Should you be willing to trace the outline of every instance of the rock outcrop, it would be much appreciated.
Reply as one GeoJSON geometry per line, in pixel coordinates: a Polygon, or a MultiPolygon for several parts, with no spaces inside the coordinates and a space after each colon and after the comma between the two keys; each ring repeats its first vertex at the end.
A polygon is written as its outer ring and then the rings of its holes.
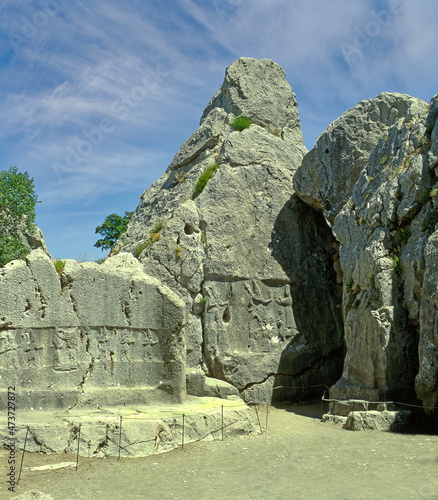
{"type": "Polygon", "coordinates": [[[271,399],[274,385],[293,387],[274,393],[278,398],[308,394],[308,387],[332,383],[341,373],[343,357],[343,332],[333,259],[337,251],[334,239],[322,215],[306,205],[294,194],[292,179],[306,152],[301,133],[295,95],[286,80],[284,71],[273,61],[241,58],[227,69],[223,85],[207,106],[202,116],[199,129],[183,144],[163,176],[144,193],[125,234],[120,238],[112,252],[129,251],[137,255],[146,272],[163,282],[184,300],[188,316],[186,330],[188,378],[190,388],[201,387],[200,381],[190,381],[192,375],[199,378],[199,367],[206,375],[229,383],[247,399],[255,397],[265,400],[271,399]],[[194,191],[201,174],[209,167],[214,173],[200,194],[194,191]],[[233,123],[238,115],[252,119],[252,125],[241,131],[234,130],[233,123]]]}
{"type": "Polygon", "coordinates": [[[433,98],[430,108],[424,101],[404,95],[384,93],[373,100],[363,101],[340,117],[319,137],[313,150],[309,152],[296,174],[294,185],[300,197],[324,214],[340,244],[338,277],[343,283],[343,314],[347,352],[342,378],[331,388],[331,397],[344,398],[415,400],[415,392],[426,406],[437,406],[438,325],[437,304],[437,221],[438,127],[436,123],[438,98],[433,98]]]}
{"type": "MultiPolygon", "coordinates": [[[[11,385],[18,385],[23,406],[69,407],[100,403],[115,405],[121,402],[183,401],[187,393],[197,396],[242,397],[246,400],[290,399],[322,394],[322,386],[331,385],[330,396],[336,399],[422,401],[428,414],[438,414],[438,212],[438,95],[428,105],[420,99],[395,93],[383,93],[348,110],[319,137],[314,148],[308,153],[302,139],[296,98],[280,66],[266,59],[241,58],[227,69],[223,84],[207,106],[196,131],[185,141],[161,178],[145,191],[131,221],[103,265],[67,262],[59,277],[40,234],[23,236],[33,250],[25,261],[15,261],[0,269],[0,376],[11,385]]],[[[360,414],[358,426],[366,427],[360,414]]]]}
{"type": "MultiPolygon", "coordinates": [[[[155,279],[145,275],[141,264],[129,254],[123,254],[107,259],[104,264],[83,263],[67,260],[61,276],[57,272],[53,263],[41,248],[31,252],[25,261],[13,261],[0,269],[0,377],[4,382],[1,392],[6,394],[9,386],[14,387],[20,403],[20,410],[81,407],[90,404],[108,405],[168,401],[181,402],[185,396],[185,354],[183,338],[185,319],[184,303],[172,292],[155,279]]],[[[1,400],[6,404],[7,396],[1,400]]]]}
{"type": "Polygon", "coordinates": [[[35,225],[34,224],[30,230],[26,230],[21,234],[23,243],[28,250],[29,251],[41,248],[45,253],[46,255],[50,257],[43,234],[40,228],[35,225]]]}

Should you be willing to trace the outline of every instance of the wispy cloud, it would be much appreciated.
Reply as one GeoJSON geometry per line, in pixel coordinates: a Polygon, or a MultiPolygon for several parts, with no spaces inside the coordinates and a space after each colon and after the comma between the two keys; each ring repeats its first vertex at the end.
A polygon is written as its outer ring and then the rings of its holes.
{"type": "MultiPolygon", "coordinates": [[[[308,147],[325,127],[348,107],[383,90],[403,91],[429,99],[435,92],[438,4],[431,0],[416,2],[412,0],[366,0],[362,2],[306,0],[178,0],[172,2],[148,2],[133,0],[123,4],[114,0],[50,0],[54,10],[44,18],[43,2],[0,1],[0,139],[5,161],[31,171],[47,209],[62,213],[74,204],[79,212],[114,211],[112,204],[132,209],[142,191],[161,175],[180,145],[196,127],[205,105],[222,82],[225,67],[240,56],[267,57],[281,63],[297,95],[304,132],[308,147]],[[398,3],[400,8],[392,14],[389,22],[381,21],[377,34],[372,36],[371,23],[378,21],[373,13],[387,10],[398,3]],[[358,48],[355,39],[359,30],[368,35],[368,43],[358,48]],[[350,61],[344,49],[346,44],[360,52],[350,61]],[[68,166],[60,180],[54,165],[68,166]],[[72,151],[81,158],[68,165],[68,154],[72,151]]],[[[46,222],[48,214],[39,208],[46,222]]]]}

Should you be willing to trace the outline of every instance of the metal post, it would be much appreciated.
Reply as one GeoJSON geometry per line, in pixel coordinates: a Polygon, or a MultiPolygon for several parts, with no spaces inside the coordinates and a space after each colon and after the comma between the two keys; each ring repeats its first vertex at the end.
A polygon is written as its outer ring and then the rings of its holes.
{"type": "Polygon", "coordinates": [[[224,439],[224,407],[222,404],[221,408],[221,412],[222,428],[222,442],[224,439]]]}
{"type": "Polygon", "coordinates": [[[119,434],[119,446],[118,455],[118,459],[120,459],[121,448],[121,444],[122,428],[122,416],[120,416],[119,434]]]}
{"type": "Polygon", "coordinates": [[[268,428],[268,422],[269,406],[269,402],[267,402],[266,405],[266,431],[268,428]]]}
{"type": "Polygon", "coordinates": [[[257,404],[255,405],[256,413],[257,417],[261,433],[263,433],[262,427],[260,421],[258,411],[258,406],[257,404]]]}
{"type": "Polygon", "coordinates": [[[79,424],[78,435],[77,453],[76,468],[76,472],[78,469],[79,457],[80,439],[81,428],[81,424],[79,424]]]}
{"type": "Polygon", "coordinates": [[[184,432],[185,424],[184,426],[185,422],[185,414],[183,414],[182,417],[182,451],[184,448],[184,432]]]}
{"type": "Polygon", "coordinates": [[[20,469],[17,481],[17,486],[19,482],[20,481],[23,464],[25,451],[26,450],[26,446],[29,429],[29,427],[27,427],[25,438],[24,445],[23,449],[21,462],[20,469]]]}

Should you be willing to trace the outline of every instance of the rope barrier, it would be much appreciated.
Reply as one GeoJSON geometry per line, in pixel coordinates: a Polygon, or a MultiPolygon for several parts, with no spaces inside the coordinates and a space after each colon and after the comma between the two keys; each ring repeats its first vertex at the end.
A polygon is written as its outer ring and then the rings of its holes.
{"type": "MultiPolygon", "coordinates": [[[[359,401],[366,401],[367,403],[376,404],[391,404],[410,407],[422,409],[438,409],[438,407],[434,406],[427,406],[417,405],[395,401],[374,401],[360,400],[356,400],[359,401]]],[[[321,399],[322,401],[331,402],[337,402],[341,403],[350,401],[354,401],[352,400],[341,400],[333,398],[325,398],[324,394],[321,399]]]]}
{"type": "MultiPolygon", "coordinates": [[[[132,456],[132,453],[127,449],[133,446],[148,443],[157,442],[157,438],[146,440],[137,440],[122,446],[122,416],[118,416],[114,415],[106,419],[116,422],[119,419],[118,440],[117,450],[111,453],[106,453],[102,450],[104,454],[103,458],[112,456],[117,454],[120,460],[122,450],[132,456]]],[[[210,435],[216,441],[216,434],[220,433],[222,441],[224,440],[224,430],[240,422],[249,421],[248,417],[237,419],[227,424],[224,424],[224,406],[222,405],[220,409],[220,417],[221,425],[219,428],[212,430],[205,435],[197,439],[192,441],[192,443],[197,443],[207,439],[210,435]]],[[[344,403],[351,400],[342,400],[334,398],[327,398],[326,393],[330,388],[324,384],[318,384],[309,386],[276,386],[271,389],[272,391],[280,389],[304,389],[325,388],[321,400],[321,415],[323,402],[332,402],[344,403]]],[[[438,409],[438,406],[425,406],[395,401],[365,401],[370,404],[390,404],[422,409],[438,409]]],[[[182,414],[182,427],[174,421],[174,425],[170,424],[169,427],[178,434],[181,433],[181,448],[184,449],[186,428],[186,415],[182,414]]],[[[21,475],[26,448],[27,436],[31,429],[27,426],[16,427],[14,432],[26,431],[23,450],[18,446],[16,447],[17,451],[22,452],[21,465],[17,483],[21,479],[21,475]]],[[[153,418],[165,420],[166,415],[162,417],[158,416],[151,417],[151,415],[132,415],[123,417],[124,420],[150,421],[153,418]]],[[[79,452],[81,428],[83,424],[79,424],[77,437],[78,441],[77,447],[76,468],[76,472],[78,470],[79,460],[79,452]]],[[[198,415],[205,416],[217,413],[218,407],[213,409],[194,413],[193,416],[198,415]]],[[[263,433],[262,425],[260,420],[258,406],[255,407],[257,422],[261,432],[263,433]]],[[[28,475],[27,477],[33,477],[53,472],[56,470],[49,470],[35,474],[28,475]]],[[[269,402],[266,402],[266,424],[265,431],[268,427],[269,402]]],[[[262,403],[249,402],[258,405],[262,403]]],[[[109,425],[100,423],[97,425],[109,425]]],[[[0,484],[5,484],[5,482],[0,482],[0,484]]]]}

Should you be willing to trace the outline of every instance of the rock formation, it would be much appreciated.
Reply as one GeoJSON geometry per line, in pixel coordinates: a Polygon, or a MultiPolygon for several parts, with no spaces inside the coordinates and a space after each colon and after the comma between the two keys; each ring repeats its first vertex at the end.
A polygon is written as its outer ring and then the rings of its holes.
{"type": "Polygon", "coordinates": [[[122,254],[108,259],[104,264],[83,263],[67,260],[61,277],[57,272],[53,263],[41,248],[31,252],[25,261],[13,261],[0,269],[0,374],[3,381],[2,394],[8,393],[8,386],[15,387],[21,410],[63,408],[92,404],[109,405],[169,401],[180,402],[185,396],[185,354],[182,336],[185,319],[184,305],[178,297],[155,279],[145,275],[141,266],[130,254],[122,254]]]}
{"type": "MultiPolygon", "coordinates": [[[[322,215],[303,203],[294,193],[292,179],[306,152],[302,138],[296,100],[281,68],[272,61],[241,58],[227,69],[224,83],[207,106],[202,116],[199,129],[183,144],[163,176],[144,193],[125,234],[121,237],[112,252],[129,251],[137,255],[146,272],[163,282],[184,300],[188,316],[186,327],[188,386],[198,395],[200,385],[190,380],[201,373],[228,382],[246,398],[271,399],[274,385],[303,388],[332,383],[341,374],[343,357],[343,332],[333,260],[336,250],[333,237],[322,215]],[[210,166],[215,172],[199,195],[194,190],[200,176],[210,166]],[[250,127],[238,132],[232,126],[237,115],[252,119],[250,127]]],[[[291,389],[274,393],[277,398],[309,394],[309,390],[291,389]]]]}
{"type": "Polygon", "coordinates": [[[198,129],[185,141],[161,178],[145,191],[127,229],[103,265],[67,262],[59,277],[48,255],[42,237],[26,237],[33,250],[25,261],[15,261],[0,269],[0,376],[20,387],[22,400],[29,406],[65,407],[100,402],[114,405],[123,400],[147,403],[157,397],[182,402],[186,395],[229,397],[239,395],[250,401],[320,396],[323,385],[331,385],[331,396],[341,399],[423,401],[426,412],[434,414],[438,396],[438,95],[428,105],[418,98],[385,92],[348,110],[319,137],[314,148],[308,153],[302,139],[296,98],[279,65],[266,59],[241,58],[227,69],[224,82],[205,109],[198,129]]]}
{"type": "Polygon", "coordinates": [[[372,400],[395,398],[402,401],[415,400],[415,392],[426,406],[437,406],[437,282],[437,221],[438,127],[436,123],[438,98],[434,98],[429,106],[423,101],[406,95],[382,93],[376,99],[363,101],[342,115],[319,137],[313,150],[309,152],[295,176],[294,187],[301,198],[323,213],[340,245],[340,276],[343,282],[343,314],[347,352],[342,378],[331,388],[331,395],[340,398],[362,398],[372,400]]]}

